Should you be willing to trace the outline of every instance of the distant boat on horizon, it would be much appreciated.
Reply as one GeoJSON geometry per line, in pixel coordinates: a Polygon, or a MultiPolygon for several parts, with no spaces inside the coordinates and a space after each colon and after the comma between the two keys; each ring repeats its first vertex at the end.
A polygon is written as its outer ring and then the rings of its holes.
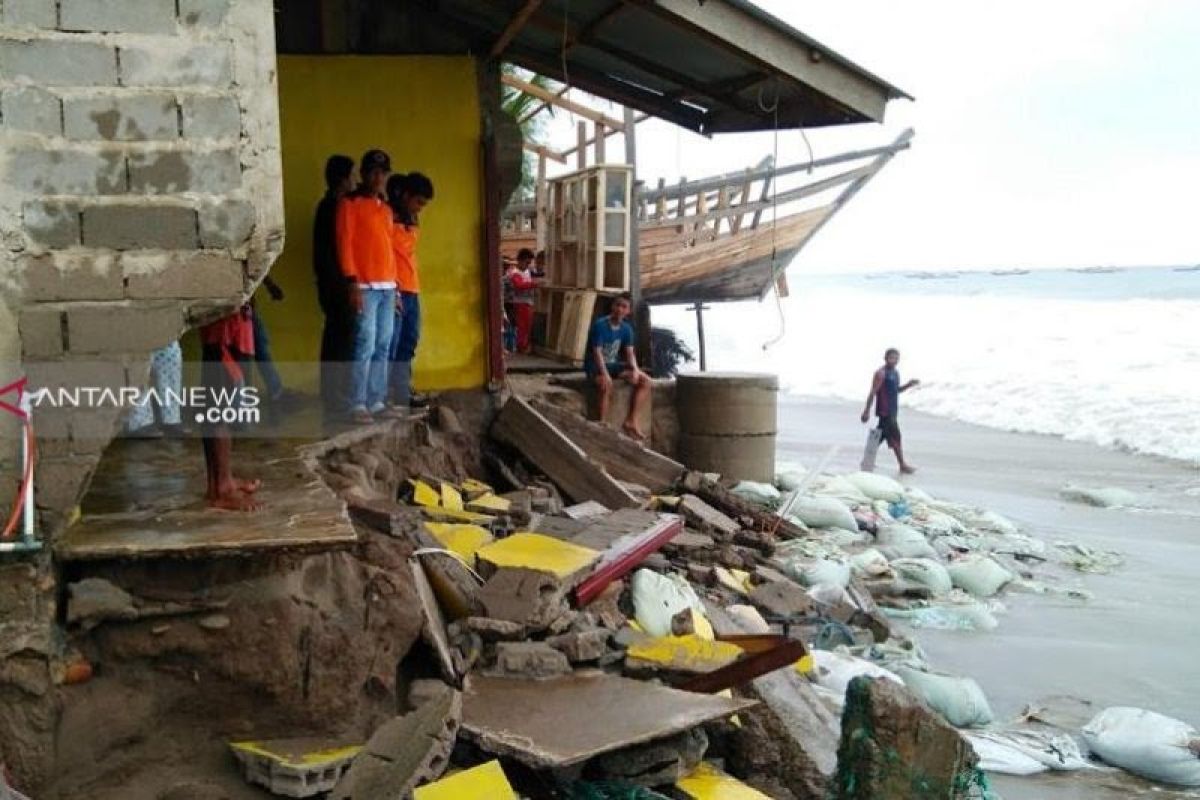
{"type": "Polygon", "coordinates": [[[908,278],[923,280],[942,279],[956,279],[960,277],[962,273],[954,271],[925,271],[923,272],[913,272],[905,273],[905,277],[908,278]]]}
{"type": "Polygon", "coordinates": [[[1189,266],[1182,266],[1173,268],[1173,271],[1178,272],[1200,272],[1200,264],[1189,266]]]}
{"type": "Polygon", "coordinates": [[[1113,266],[1093,266],[1095,267],[1073,268],[1069,271],[1086,274],[1109,274],[1124,271],[1125,268],[1113,266]]]}
{"type": "Polygon", "coordinates": [[[989,274],[996,276],[1017,276],[1030,274],[1030,270],[1026,269],[1021,269],[998,270],[992,270],[989,274]]]}

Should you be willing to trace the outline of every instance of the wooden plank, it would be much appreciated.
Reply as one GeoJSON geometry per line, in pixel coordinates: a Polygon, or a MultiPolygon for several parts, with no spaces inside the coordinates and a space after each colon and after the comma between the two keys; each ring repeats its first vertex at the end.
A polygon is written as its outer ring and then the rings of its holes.
{"type": "Polygon", "coordinates": [[[640,506],[640,502],[581,448],[523,399],[513,395],[505,404],[492,426],[492,433],[498,439],[516,448],[527,459],[541,470],[575,502],[595,500],[610,508],[635,508],[640,506]]]}
{"type": "MultiPolygon", "coordinates": [[[[749,197],[753,182],[750,176],[750,170],[747,169],[744,182],[740,190],[737,202],[740,205],[746,205],[749,197]]],[[[745,215],[740,213],[731,220],[731,233],[735,234],[740,231],[745,215]]]]}
{"type": "MultiPolygon", "coordinates": [[[[650,118],[650,115],[643,113],[637,113],[632,120],[634,125],[650,118]]],[[[570,156],[578,150],[578,144],[564,151],[564,155],[570,156]]],[[[609,137],[622,131],[605,129],[604,137],[609,137]]],[[[589,139],[584,142],[584,146],[587,147],[594,144],[593,139],[589,139]]],[[[629,129],[628,123],[625,129],[629,129]]]]}
{"type": "Polygon", "coordinates": [[[494,43],[490,52],[490,58],[494,59],[500,56],[528,21],[541,4],[542,0],[526,0],[525,4],[511,19],[494,43]]]}
{"type": "Polygon", "coordinates": [[[533,400],[531,406],[543,415],[565,435],[581,447],[586,447],[590,457],[602,465],[607,472],[619,480],[644,486],[655,492],[660,492],[674,485],[687,469],[682,464],[654,451],[606,426],[586,419],[579,415],[541,400],[533,400]]]}
{"type": "Polygon", "coordinates": [[[577,123],[577,138],[576,151],[577,169],[583,169],[587,167],[586,163],[587,149],[586,145],[587,139],[587,126],[585,120],[579,120],[577,123]]]}
{"type": "Polygon", "coordinates": [[[538,155],[544,159],[548,158],[565,165],[567,162],[567,158],[565,154],[553,150],[542,145],[526,141],[523,144],[524,149],[538,155]]]}
{"type": "Polygon", "coordinates": [[[593,122],[600,122],[610,129],[617,131],[624,131],[624,126],[622,122],[575,101],[566,96],[559,96],[553,92],[511,75],[503,75],[500,80],[506,85],[538,99],[563,108],[593,122]]]}
{"type": "Polygon", "coordinates": [[[807,534],[807,530],[791,522],[770,511],[766,511],[744,500],[717,482],[707,479],[699,472],[688,472],[681,484],[685,490],[693,493],[725,514],[736,520],[746,520],[752,523],[753,528],[760,531],[774,531],[776,535],[782,538],[804,538],[807,534]]]}
{"type": "Polygon", "coordinates": [[[594,148],[594,164],[599,165],[606,163],[606,128],[603,122],[597,122],[595,125],[595,135],[593,136],[594,148]]]}

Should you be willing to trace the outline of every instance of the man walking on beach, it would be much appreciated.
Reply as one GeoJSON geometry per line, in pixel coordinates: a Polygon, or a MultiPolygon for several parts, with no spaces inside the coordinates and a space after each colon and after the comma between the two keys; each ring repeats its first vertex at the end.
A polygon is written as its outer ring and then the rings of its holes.
{"type": "Polygon", "coordinates": [[[899,350],[890,347],[885,353],[885,363],[874,373],[871,389],[860,419],[864,424],[869,421],[873,402],[879,425],[869,435],[862,465],[864,471],[873,471],[875,464],[875,453],[881,440],[886,441],[896,457],[901,473],[913,474],[916,468],[906,462],[903,454],[901,433],[898,426],[899,394],[920,384],[916,379],[902,385],[896,367],[900,357],[899,350]]]}

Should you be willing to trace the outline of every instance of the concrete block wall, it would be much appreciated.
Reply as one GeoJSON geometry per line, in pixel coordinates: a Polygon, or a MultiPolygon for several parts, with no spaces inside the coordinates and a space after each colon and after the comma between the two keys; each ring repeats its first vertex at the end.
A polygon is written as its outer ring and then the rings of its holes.
{"type": "MultiPolygon", "coordinates": [[[[188,328],[243,303],[283,248],[283,214],[272,0],[0,0],[0,335],[0,386],[15,377],[77,368],[108,385],[139,385],[146,380],[149,354],[188,328]]],[[[118,420],[112,412],[46,411],[35,415],[41,458],[38,478],[39,506],[52,529],[77,502],[118,420]]],[[[0,446],[0,496],[11,497],[3,471],[13,465],[14,436],[0,446]]]]}

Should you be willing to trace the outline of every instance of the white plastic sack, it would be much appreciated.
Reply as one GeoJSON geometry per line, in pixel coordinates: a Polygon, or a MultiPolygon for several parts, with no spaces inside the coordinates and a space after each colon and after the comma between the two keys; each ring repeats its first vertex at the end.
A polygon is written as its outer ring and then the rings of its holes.
{"type": "Polygon", "coordinates": [[[844,479],[865,495],[872,500],[881,500],[891,503],[905,499],[905,489],[901,484],[891,478],[873,473],[857,472],[844,476],[844,479]]]}
{"type": "Polygon", "coordinates": [[[821,528],[812,531],[813,535],[828,544],[841,548],[872,542],[874,537],[864,531],[852,530],[837,528],[821,528]]]}
{"type": "Polygon", "coordinates": [[[996,594],[1002,587],[1013,579],[1014,575],[992,558],[982,555],[969,555],[949,563],[946,569],[954,586],[963,590],[977,597],[990,597],[996,594]]]}
{"type": "Polygon", "coordinates": [[[921,532],[909,526],[898,524],[891,524],[880,527],[876,535],[876,541],[881,551],[890,558],[931,558],[937,555],[936,550],[921,532]]]}
{"type": "Polygon", "coordinates": [[[890,567],[901,579],[924,586],[934,595],[943,595],[949,592],[953,587],[951,577],[945,567],[937,561],[927,558],[903,558],[890,561],[890,567]]]}
{"type": "Polygon", "coordinates": [[[1200,732],[1186,723],[1148,710],[1129,707],[1110,707],[1099,713],[1080,730],[1089,749],[1106,762],[1151,780],[1183,786],[1200,786],[1200,732]]]}
{"type": "Polygon", "coordinates": [[[891,570],[887,559],[878,549],[871,548],[850,557],[851,572],[856,576],[867,577],[876,577],[888,574],[891,570]]]}
{"type": "Polygon", "coordinates": [[[794,491],[798,489],[808,474],[807,470],[800,464],[793,462],[778,462],[776,466],[776,476],[775,485],[782,492],[794,491]]]}
{"type": "Polygon", "coordinates": [[[810,488],[816,495],[833,497],[854,505],[870,503],[870,499],[855,486],[844,478],[839,476],[822,476],[814,480],[810,488]]]}
{"type": "Polygon", "coordinates": [[[795,560],[790,562],[785,570],[790,576],[806,586],[812,587],[819,586],[831,586],[843,588],[848,585],[851,573],[850,566],[846,560],[830,558],[819,558],[806,562],[795,560]]]}
{"type": "Polygon", "coordinates": [[[809,676],[813,682],[843,698],[849,683],[855,677],[864,676],[889,680],[899,684],[904,683],[894,672],[863,659],[847,654],[832,651],[814,650],[810,652],[814,665],[813,671],[809,676]]]}
{"type": "Polygon", "coordinates": [[[970,731],[963,734],[980,758],[979,768],[985,771],[1021,775],[1025,775],[1047,770],[1071,771],[1092,767],[1073,737],[1065,733],[1024,730],[1005,731],[970,731]]]}
{"type": "Polygon", "coordinates": [[[1139,496],[1128,490],[1116,487],[1087,487],[1069,484],[1060,489],[1060,496],[1067,500],[1104,508],[1125,507],[1138,507],[1141,502],[1139,496]]]}
{"type": "Polygon", "coordinates": [[[672,632],[672,618],[683,610],[691,608],[703,614],[704,608],[702,602],[685,579],[675,574],[665,576],[648,569],[639,569],[633,576],[631,582],[632,596],[636,620],[641,628],[648,634],[655,637],[669,636],[672,632]]]}
{"type": "Polygon", "coordinates": [[[850,530],[857,530],[857,523],[849,508],[841,501],[832,497],[806,496],[800,496],[792,506],[791,514],[801,519],[804,524],[813,528],[844,528],[850,530]]]}
{"type": "Polygon", "coordinates": [[[993,712],[981,688],[973,679],[934,672],[926,672],[900,666],[896,671],[906,686],[916,694],[931,708],[939,713],[954,727],[974,727],[987,725],[993,721],[993,712]]]}
{"type": "Polygon", "coordinates": [[[751,481],[741,481],[731,490],[734,494],[751,503],[760,506],[774,508],[779,502],[781,498],[780,491],[774,486],[770,484],[751,481]]]}

